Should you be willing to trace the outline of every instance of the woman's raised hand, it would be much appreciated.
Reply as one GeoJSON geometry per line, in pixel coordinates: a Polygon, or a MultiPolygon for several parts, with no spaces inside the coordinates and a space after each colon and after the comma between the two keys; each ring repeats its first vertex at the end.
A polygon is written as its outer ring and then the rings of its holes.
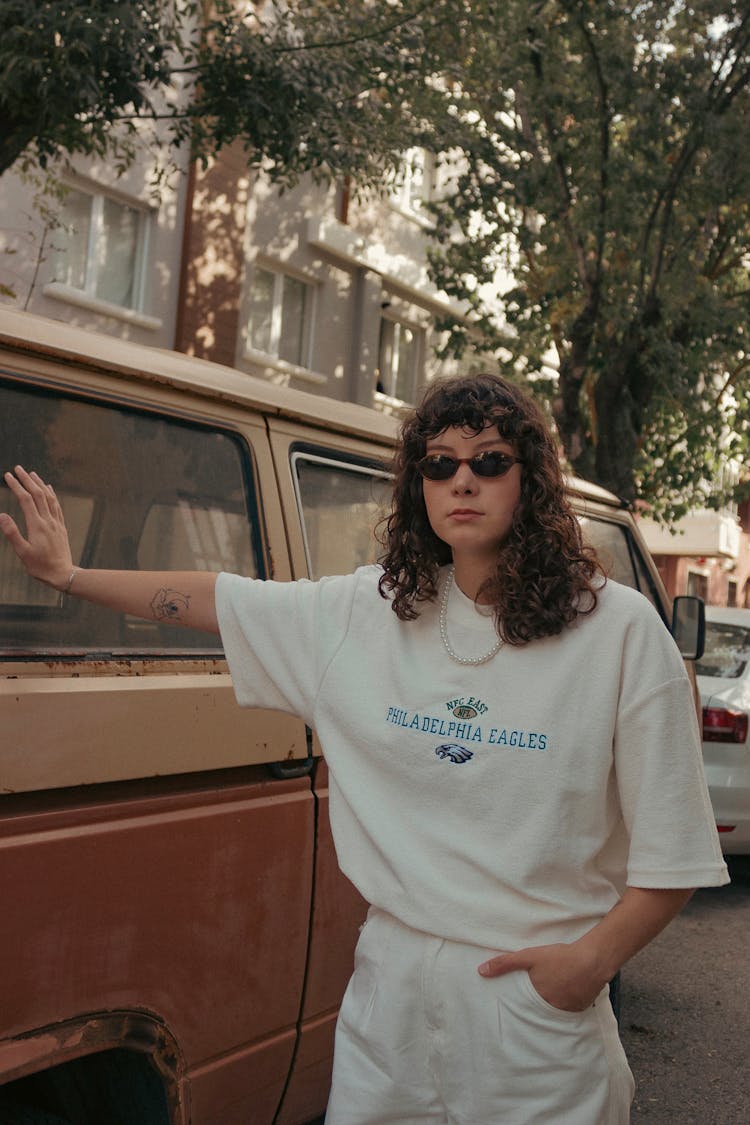
{"type": "Polygon", "coordinates": [[[5,481],[19,502],[26,524],[26,537],[8,513],[0,513],[0,528],[29,574],[64,593],[71,592],[76,596],[120,612],[167,624],[181,625],[219,634],[215,598],[216,574],[208,571],[185,572],[95,569],[83,569],[73,565],[68,536],[61,508],[52,486],[45,483],[36,472],[28,473],[19,465],[5,475],[5,481]]]}
{"type": "Polygon", "coordinates": [[[18,500],[26,522],[26,538],[9,514],[0,512],[0,529],[30,575],[59,590],[66,590],[73,569],[73,565],[68,536],[61,507],[52,486],[44,482],[36,472],[27,473],[19,464],[15,470],[4,474],[5,483],[18,500]]]}

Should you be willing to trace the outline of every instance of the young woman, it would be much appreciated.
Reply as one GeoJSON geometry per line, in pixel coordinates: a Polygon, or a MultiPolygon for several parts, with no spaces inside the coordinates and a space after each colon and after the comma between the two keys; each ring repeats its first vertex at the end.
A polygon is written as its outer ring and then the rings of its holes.
{"type": "Polygon", "coordinates": [[[727,882],[704,779],[691,688],[675,645],[646,598],[603,577],[566,502],[555,444],[538,408],[514,386],[491,375],[435,383],[403,429],[382,565],[315,582],[276,583],[226,575],[91,571],[74,566],[54,488],[20,467],[5,476],[26,518],[26,535],[4,514],[0,526],[30,573],[58,589],[119,610],[221,632],[239,703],[287,709],[317,729],[331,770],[331,822],[341,867],[372,905],[358,943],[355,969],[340,1012],[327,1125],[496,1125],[620,1125],[628,1121],[633,1085],[607,997],[607,981],[681,909],[694,887],[727,882]]]}

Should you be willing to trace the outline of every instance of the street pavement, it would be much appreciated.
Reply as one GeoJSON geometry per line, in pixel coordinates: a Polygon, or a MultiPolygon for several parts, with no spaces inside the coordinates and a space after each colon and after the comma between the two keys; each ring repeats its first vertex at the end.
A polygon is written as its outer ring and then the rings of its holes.
{"type": "Polygon", "coordinates": [[[626,966],[622,975],[621,1035],[637,1085],[631,1125],[750,1125],[750,856],[730,861],[731,886],[698,891],[683,912],[657,939],[626,966]]]}

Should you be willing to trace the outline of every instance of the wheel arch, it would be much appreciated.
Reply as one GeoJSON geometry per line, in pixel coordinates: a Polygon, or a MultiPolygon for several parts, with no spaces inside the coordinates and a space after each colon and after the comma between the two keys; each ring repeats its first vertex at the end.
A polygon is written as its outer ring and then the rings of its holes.
{"type": "Polygon", "coordinates": [[[0,1088],[41,1075],[55,1068],[81,1060],[94,1060],[106,1052],[120,1050],[143,1056],[144,1063],[149,1063],[156,1072],[162,1083],[170,1125],[187,1125],[189,1114],[186,1104],[185,1062],[178,1043],[162,1019],[153,1013],[144,1011],[108,1011],[90,1013],[19,1034],[0,1042],[0,1088]]]}

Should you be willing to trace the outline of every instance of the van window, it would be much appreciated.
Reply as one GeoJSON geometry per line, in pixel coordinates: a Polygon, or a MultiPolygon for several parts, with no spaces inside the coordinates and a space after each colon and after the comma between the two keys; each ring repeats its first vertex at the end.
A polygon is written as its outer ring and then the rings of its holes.
{"type": "MultiPolygon", "coordinates": [[[[225,569],[255,577],[261,576],[260,529],[253,500],[250,464],[245,447],[236,436],[167,417],[51,393],[17,383],[0,381],[0,446],[5,464],[35,469],[55,487],[69,526],[74,560],[83,566],[119,569],[225,569]]],[[[75,598],[65,598],[27,577],[4,538],[0,544],[0,654],[96,651],[136,653],[213,651],[220,647],[219,637],[101,610],[75,598]]],[[[14,498],[2,482],[0,505],[24,525],[14,498]]]]}
{"type": "Polygon", "coordinates": [[[588,516],[581,516],[579,519],[583,530],[584,540],[594,548],[606,574],[615,581],[640,591],[650,600],[663,618],[664,614],[662,606],[647,566],[635,541],[627,528],[621,524],[588,516]]]}
{"type": "Polygon", "coordinates": [[[292,455],[292,470],[301,518],[309,573],[312,578],[349,573],[358,567],[376,561],[380,551],[374,532],[390,501],[392,488],[390,474],[372,467],[314,453],[295,451],[292,455]]]}

